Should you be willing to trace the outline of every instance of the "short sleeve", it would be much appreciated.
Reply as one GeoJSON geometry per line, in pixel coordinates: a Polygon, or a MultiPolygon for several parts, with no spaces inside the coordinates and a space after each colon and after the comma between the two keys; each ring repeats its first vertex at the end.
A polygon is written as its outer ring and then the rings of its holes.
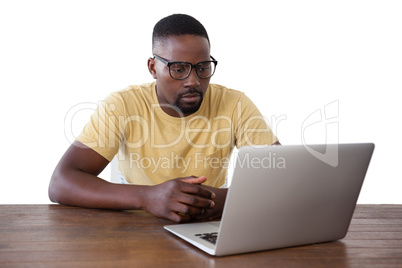
{"type": "Polygon", "coordinates": [[[100,102],[96,110],[92,115],[89,121],[85,126],[80,134],[76,139],[78,141],[94,150],[109,161],[111,161],[118,151],[120,142],[123,137],[122,128],[118,126],[125,117],[124,112],[124,106],[118,94],[112,92],[105,100],[100,102]]]}
{"type": "Polygon", "coordinates": [[[234,112],[235,118],[234,117],[235,127],[234,125],[236,147],[239,148],[244,146],[265,145],[271,145],[279,140],[272,131],[265,118],[260,112],[254,103],[243,93],[238,102],[236,107],[236,111],[234,112]]]}

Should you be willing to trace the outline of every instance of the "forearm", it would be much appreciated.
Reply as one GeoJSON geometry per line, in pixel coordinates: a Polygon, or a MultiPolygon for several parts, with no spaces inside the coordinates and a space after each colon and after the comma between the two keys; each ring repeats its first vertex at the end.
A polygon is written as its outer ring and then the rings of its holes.
{"type": "Polygon", "coordinates": [[[209,208],[214,207],[214,202],[215,194],[202,186],[200,185],[206,181],[206,177],[189,177],[172,179],[160,184],[152,186],[113,184],[98,178],[97,175],[108,165],[109,161],[95,151],[76,141],[69,148],[61,159],[54,172],[49,187],[49,196],[50,200],[61,204],[91,208],[120,209],[118,210],[135,209],[141,209],[149,211],[156,216],[169,219],[176,222],[190,221],[193,216],[201,214],[209,208]]]}
{"type": "Polygon", "coordinates": [[[115,184],[103,180],[91,174],[76,170],[70,170],[66,171],[60,170],[56,170],[52,177],[49,187],[49,196],[51,201],[66,205],[77,206],[91,208],[120,209],[118,210],[131,209],[143,209],[145,200],[144,201],[145,196],[144,192],[147,186],[142,186],[115,184]]]}

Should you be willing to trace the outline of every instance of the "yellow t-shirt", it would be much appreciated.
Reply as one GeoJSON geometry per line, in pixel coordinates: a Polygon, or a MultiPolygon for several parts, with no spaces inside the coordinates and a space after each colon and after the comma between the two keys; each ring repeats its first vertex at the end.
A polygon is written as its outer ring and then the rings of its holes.
{"type": "Polygon", "coordinates": [[[214,84],[210,84],[198,111],[186,117],[171,117],[161,109],[156,95],[155,82],[138,86],[131,86],[124,90],[112,93],[103,101],[99,104],[98,108],[82,132],[76,139],[91,148],[110,161],[118,152],[119,170],[128,183],[143,185],[155,185],[174,178],[192,176],[207,176],[205,184],[210,186],[219,187],[224,184],[230,157],[234,146],[241,147],[247,145],[269,145],[275,143],[277,139],[256,107],[244,93],[214,84]]]}

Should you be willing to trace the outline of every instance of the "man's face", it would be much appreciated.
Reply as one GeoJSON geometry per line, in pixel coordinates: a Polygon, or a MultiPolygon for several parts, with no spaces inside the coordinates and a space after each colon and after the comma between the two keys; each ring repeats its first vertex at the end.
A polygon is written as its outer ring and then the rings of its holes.
{"type": "MultiPolygon", "coordinates": [[[[158,101],[164,111],[172,116],[180,116],[179,110],[186,116],[198,111],[208,87],[210,79],[203,79],[199,78],[194,68],[186,79],[182,80],[176,80],[171,77],[169,73],[169,67],[156,58],[149,60],[148,65],[150,72],[156,80],[156,86],[158,101]]],[[[206,61],[210,60],[210,50],[208,40],[203,37],[192,35],[182,35],[180,36],[172,36],[164,39],[163,44],[156,49],[155,54],[168,61],[181,61],[188,62],[195,64],[202,61],[206,61]]]]}

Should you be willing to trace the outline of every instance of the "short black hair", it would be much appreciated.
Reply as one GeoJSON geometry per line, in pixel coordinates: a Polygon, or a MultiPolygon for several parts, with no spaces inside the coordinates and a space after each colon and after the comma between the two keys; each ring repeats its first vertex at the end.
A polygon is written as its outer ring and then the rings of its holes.
{"type": "Polygon", "coordinates": [[[184,14],[173,14],[162,19],[154,26],[152,38],[152,47],[153,51],[159,42],[164,38],[172,36],[177,36],[189,34],[198,36],[203,37],[207,39],[209,44],[209,38],[206,30],[202,24],[198,20],[191,16],[184,14]]]}

